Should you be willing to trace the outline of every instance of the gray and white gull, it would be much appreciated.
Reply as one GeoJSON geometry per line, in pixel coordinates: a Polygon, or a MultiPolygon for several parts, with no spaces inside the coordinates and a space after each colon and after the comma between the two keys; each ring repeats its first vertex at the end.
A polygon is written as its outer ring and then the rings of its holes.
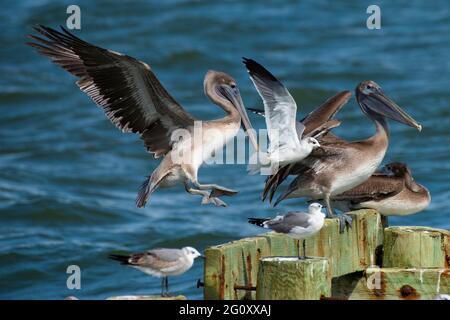
{"type": "Polygon", "coordinates": [[[285,215],[278,215],[274,218],[248,218],[248,222],[267,229],[270,229],[278,233],[282,233],[298,240],[303,240],[303,256],[300,255],[300,248],[298,254],[299,259],[306,259],[306,245],[305,238],[309,237],[320,231],[324,224],[325,215],[321,210],[323,206],[318,203],[309,204],[308,213],[299,211],[289,212],[285,215]]]}
{"type": "Polygon", "coordinates": [[[169,291],[168,276],[174,276],[182,274],[189,270],[193,265],[195,259],[199,257],[203,257],[195,248],[189,247],[184,247],[181,249],[159,248],[146,251],[146,252],[127,255],[110,254],[108,258],[121,262],[121,264],[133,267],[149,275],[160,278],[162,277],[161,286],[161,296],[169,296],[169,291]]]}

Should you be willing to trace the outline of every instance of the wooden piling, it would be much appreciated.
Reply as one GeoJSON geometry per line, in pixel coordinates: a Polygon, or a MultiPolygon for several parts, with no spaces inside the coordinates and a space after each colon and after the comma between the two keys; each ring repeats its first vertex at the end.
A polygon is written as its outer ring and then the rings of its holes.
{"type": "Polygon", "coordinates": [[[420,269],[414,268],[410,269],[396,268],[368,268],[364,274],[346,298],[353,300],[364,300],[368,299],[375,300],[415,300],[424,299],[431,300],[435,298],[437,294],[450,294],[450,269],[441,268],[426,268],[420,269]]]}
{"type": "Polygon", "coordinates": [[[383,267],[388,268],[392,267],[403,268],[448,268],[450,253],[450,232],[446,230],[436,229],[425,227],[391,227],[385,229],[384,234],[383,267]]]}
{"type": "Polygon", "coordinates": [[[342,299],[433,299],[439,294],[450,294],[450,244],[450,231],[423,227],[394,227],[383,229],[380,216],[375,210],[359,210],[348,214],[353,218],[352,227],[340,235],[337,219],[327,219],[322,229],[313,237],[306,239],[306,256],[326,258],[328,265],[328,271],[319,275],[319,266],[297,261],[299,242],[285,235],[271,232],[205,249],[204,299],[223,299],[227,300],[246,299],[317,299],[321,298],[342,299]],[[280,262],[276,260],[264,258],[288,256],[297,258],[280,262]],[[315,276],[312,280],[308,272],[312,272],[315,276]],[[329,289],[325,284],[330,283],[329,289]]]}
{"type": "Polygon", "coordinates": [[[293,300],[297,299],[306,300],[318,300],[323,296],[327,297],[331,295],[331,270],[327,258],[309,258],[302,261],[296,257],[267,257],[261,259],[260,264],[257,281],[256,294],[256,299],[261,300],[293,300]]]}
{"type": "MultiPolygon", "coordinates": [[[[285,235],[271,232],[254,237],[247,238],[216,246],[210,247],[205,250],[204,289],[204,299],[255,299],[255,292],[251,289],[256,286],[260,258],[270,256],[298,256],[298,241],[285,235]]],[[[375,264],[377,252],[383,241],[383,231],[379,214],[373,210],[358,210],[348,214],[353,218],[352,228],[346,230],[343,234],[339,234],[339,224],[337,219],[327,219],[321,231],[313,237],[306,239],[306,254],[309,256],[324,257],[328,258],[331,269],[331,276],[336,277],[359,271],[363,271],[371,265],[375,264]]]]}

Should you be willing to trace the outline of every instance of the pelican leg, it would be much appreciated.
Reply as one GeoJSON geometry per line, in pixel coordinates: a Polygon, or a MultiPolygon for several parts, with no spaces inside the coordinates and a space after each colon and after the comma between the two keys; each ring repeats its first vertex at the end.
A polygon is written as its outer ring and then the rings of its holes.
{"type": "Polygon", "coordinates": [[[334,211],[331,205],[330,196],[330,194],[325,194],[324,199],[325,204],[327,209],[327,218],[334,218],[337,216],[334,213],[334,211]]]}
{"type": "Polygon", "coordinates": [[[346,224],[347,225],[351,227],[351,218],[347,215],[343,214],[339,216],[335,214],[333,209],[331,205],[330,196],[330,194],[325,194],[324,198],[325,204],[327,208],[327,218],[337,218],[339,222],[339,233],[343,233],[345,229],[346,224]]]}
{"type": "Polygon", "coordinates": [[[238,193],[238,191],[226,188],[216,184],[201,184],[197,181],[193,181],[194,185],[199,189],[202,190],[211,190],[211,196],[222,196],[220,195],[232,196],[238,193]]]}
{"type": "Polygon", "coordinates": [[[186,183],[185,186],[185,190],[189,193],[195,195],[199,195],[203,196],[201,204],[207,204],[212,203],[217,206],[221,206],[226,207],[227,205],[226,203],[217,197],[211,197],[212,192],[208,192],[208,191],[190,188],[186,183]]]}

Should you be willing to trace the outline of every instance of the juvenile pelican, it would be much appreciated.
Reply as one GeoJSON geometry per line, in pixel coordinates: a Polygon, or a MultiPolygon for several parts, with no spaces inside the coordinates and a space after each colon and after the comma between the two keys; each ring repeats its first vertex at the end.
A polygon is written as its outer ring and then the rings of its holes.
{"type": "Polygon", "coordinates": [[[401,216],[413,214],[425,209],[429,205],[431,198],[429,191],[423,186],[415,182],[409,168],[406,164],[397,162],[386,164],[381,171],[375,173],[365,182],[353,188],[331,198],[333,206],[345,212],[352,210],[364,208],[369,208],[377,210],[380,214],[387,216],[396,215],[401,216]]]}
{"type": "Polygon", "coordinates": [[[325,214],[321,211],[322,205],[318,203],[309,204],[308,213],[302,212],[290,212],[285,215],[279,215],[274,218],[248,218],[248,222],[267,229],[270,229],[276,232],[286,234],[291,237],[298,240],[303,240],[303,256],[301,257],[299,249],[298,256],[300,258],[306,259],[306,254],[305,241],[304,239],[317,233],[323,227],[324,223],[325,214]]]}
{"type": "Polygon", "coordinates": [[[269,166],[276,168],[300,161],[310,154],[313,149],[320,146],[319,142],[313,137],[307,136],[303,137],[305,127],[302,122],[296,121],[297,104],[285,86],[266,69],[262,65],[251,59],[243,58],[244,63],[255,87],[263,101],[265,118],[269,139],[269,146],[267,154],[262,153],[254,155],[261,159],[251,159],[251,163],[248,167],[249,174],[255,174],[260,172],[262,165],[269,166]]]}
{"type": "MultiPolygon", "coordinates": [[[[200,122],[201,134],[199,144],[193,139],[185,136],[195,137],[194,128],[197,120],[180,106],[164,88],[147,64],[126,55],[98,47],[82,40],[61,27],[62,32],[43,26],[33,28],[45,37],[29,36],[38,42],[27,43],[43,55],[49,57],[52,61],[79,78],[77,84],[96,104],[102,108],[111,122],[124,132],[138,133],[143,140],[147,149],[155,158],[164,157],[160,164],[142,185],[136,201],[137,207],[143,207],[152,193],[159,187],[170,187],[177,184],[183,184],[187,192],[204,197],[201,204],[212,203],[218,206],[227,205],[218,197],[222,195],[232,196],[238,192],[213,184],[200,184],[197,177],[198,168],[216,150],[221,148],[237,134],[242,120],[246,130],[251,127],[238,89],[233,78],[223,72],[209,71],[204,78],[204,90],[209,99],[226,111],[227,115],[222,119],[200,122]],[[180,139],[181,132],[188,133],[183,135],[184,139],[180,139]],[[190,157],[181,157],[188,153],[190,157]],[[213,133],[208,129],[216,129],[213,133]]],[[[250,133],[251,141],[257,149],[255,136],[250,133]]]]}
{"type": "Polygon", "coordinates": [[[161,296],[170,296],[169,291],[168,276],[179,275],[187,271],[193,266],[194,260],[198,257],[203,257],[195,248],[189,247],[185,247],[181,249],[173,249],[161,248],[149,250],[145,252],[126,255],[117,255],[115,254],[109,255],[109,258],[121,262],[121,264],[133,267],[149,275],[156,277],[162,277],[161,286],[161,296]]]}
{"type": "MultiPolygon", "coordinates": [[[[347,141],[332,135],[326,136],[321,142],[321,148],[314,149],[309,156],[292,167],[289,173],[297,175],[288,188],[276,201],[275,206],[284,199],[306,197],[312,200],[323,199],[327,207],[328,217],[334,217],[334,212],[331,203],[331,197],[342,193],[366,181],[375,171],[383,159],[388,146],[389,139],[388,118],[416,128],[420,131],[422,127],[396,104],[384,94],[381,88],[374,81],[364,81],[356,87],[356,97],[362,111],[374,122],[376,129],[376,134],[366,140],[354,141],[347,141]]],[[[344,227],[344,221],[349,222],[349,217],[341,215],[339,218],[342,232],[344,227]]],[[[271,187],[277,188],[278,184],[271,187]]]]}

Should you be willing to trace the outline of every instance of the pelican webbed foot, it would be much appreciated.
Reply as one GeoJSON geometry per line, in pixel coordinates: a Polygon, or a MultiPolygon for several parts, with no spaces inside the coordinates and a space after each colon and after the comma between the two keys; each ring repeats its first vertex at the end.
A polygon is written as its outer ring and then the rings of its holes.
{"type": "Polygon", "coordinates": [[[213,187],[210,194],[211,197],[219,197],[223,195],[228,196],[233,196],[237,194],[239,192],[234,190],[233,190],[226,188],[224,188],[219,186],[217,186],[221,188],[213,187]]]}
{"type": "Polygon", "coordinates": [[[346,226],[350,228],[352,223],[352,218],[346,214],[336,215],[331,205],[330,196],[331,195],[325,195],[324,199],[327,210],[327,218],[337,218],[339,222],[339,233],[344,233],[345,229],[346,226]]]}
{"type": "Polygon", "coordinates": [[[195,190],[194,193],[203,195],[202,204],[207,204],[211,203],[216,206],[220,206],[225,207],[228,205],[218,197],[225,196],[232,196],[237,195],[238,191],[226,188],[216,184],[201,184],[197,181],[193,181],[193,184],[199,189],[194,189],[187,187],[186,188],[191,190],[195,190]],[[210,192],[205,191],[210,189],[210,192]]]}
{"type": "Polygon", "coordinates": [[[211,190],[211,196],[216,197],[224,195],[228,196],[232,196],[238,193],[238,191],[234,190],[215,184],[201,184],[197,182],[194,182],[194,184],[198,189],[203,190],[211,190]]]}
{"type": "Polygon", "coordinates": [[[190,187],[186,184],[185,185],[185,190],[189,193],[194,195],[198,195],[202,196],[202,199],[201,204],[203,205],[211,203],[215,205],[215,206],[219,206],[226,207],[227,205],[226,203],[217,197],[216,196],[212,196],[213,192],[211,192],[204,190],[195,189],[190,187]]]}
{"type": "Polygon", "coordinates": [[[219,198],[217,197],[213,197],[209,194],[206,196],[204,196],[201,203],[202,205],[211,203],[217,206],[227,207],[227,204],[219,198]]]}
{"type": "Polygon", "coordinates": [[[344,214],[342,214],[336,217],[339,219],[339,232],[342,233],[344,232],[345,228],[345,227],[350,228],[352,227],[352,219],[349,215],[342,213],[344,214]]]}

